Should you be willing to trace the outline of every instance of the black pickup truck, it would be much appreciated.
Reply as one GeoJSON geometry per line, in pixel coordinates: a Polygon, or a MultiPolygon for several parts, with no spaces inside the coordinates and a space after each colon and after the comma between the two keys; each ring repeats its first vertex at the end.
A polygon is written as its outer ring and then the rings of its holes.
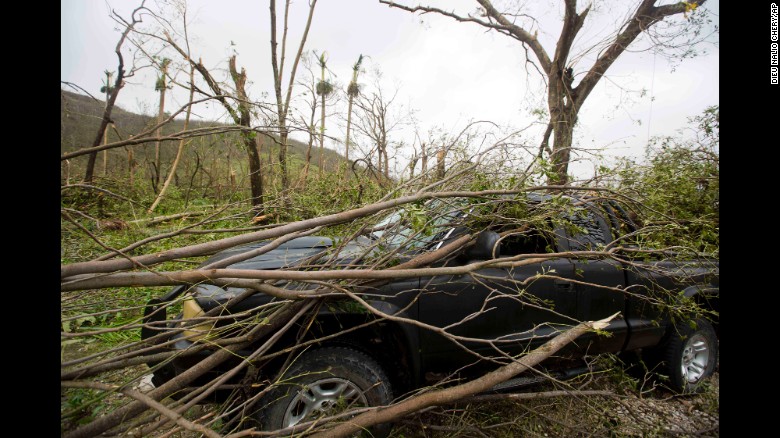
{"type": "MultiPolygon", "coordinates": [[[[693,391],[715,370],[718,348],[719,263],[717,259],[693,259],[632,250],[628,238],[638,230],[627,211],[618,203],[593,197],[568,197],[532,194],[517,198],[501,198],[476,203],[474,199],[441,199],[396,211],[357,237],[337,244],[329,237],[308,236],[292,239],[260,255],[229,265],[230,269],[305,271],[328,260],[332,269],[358,269],[389,253],[395,266],[438,251],[469,234],[472,242],[429,263],[427,276],[400,275],[389,280],[373,280],[351,283],[350,289],[364,300],[363,304],[337,293],[322,299],[313,317],[300,320],[274,344],[275,352],[287,349],[291,352],[251,361],[252,365],[227,381],[225,387],[252,387],[255,392],[277,382],[255,405],[254,420],[269,431],[295,425],[322,413],[341,402],[366,406],[385,405],[402,395],[456,371],[463,377],[473,376],[541,344],[578,322],[598,320],[619,312],[606,329],[607,335],[592,332],[582,336],[547,363],[566,362],[587,355],[641,350],[658,363],[673,390],[693,391]],[[683,313],[669,310],[681,303],[696,303],[703,313],[683,313]],[[487,208],[493,219],[472,219],[487,208]]],[[[166,297],[148,304],[142,337],[156,344],[164,341],[165,349],[197,352],[150,364],[158,386],[194,366],[215,350],[213,340],[236,335],[235,315],[241,315],[245,328],[278,299],[264,293],[247,293],[245,288],[203,284],[175,287],[166,297]],[[167,322],[164,306],[179,296],[183,311],[167,322]],[[188,324],[210,310],[221,318],[188,324]],[[225,308],[228,301],[242,294],[247,297],[225,308]]],[[[256,351],[267,336],[236,354],[236,360],[223,363],[192,384],[202,385],[256,351]]],[[[234,248],[214,255],[203,266],[269,245],[268,241],[234,248]]],[[[290,280],[275,282],[279,288],[313,290],[324,284],[290,280]]],[[[215,392],[217,401],[226,399],[227,389],[215,392]]]]}

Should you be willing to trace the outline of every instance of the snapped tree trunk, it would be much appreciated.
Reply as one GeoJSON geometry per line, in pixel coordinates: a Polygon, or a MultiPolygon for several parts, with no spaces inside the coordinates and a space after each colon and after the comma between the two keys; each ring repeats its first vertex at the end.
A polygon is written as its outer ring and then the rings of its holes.
{"type": "MultiPolygon", "coordinates": [[[[250,176],[251,196],[251,203],[256,213],[262,212],[263,198],[263,190],[260,155],[257,146],[256,137],[256,133],[249,131],[243,131],[241,135],[243,141],[243,145],[248,154],[250,176]]],[[[235,55],[230,58],[229,63],[230,73],[236,87],[236,91],[239,99],[238,108],[239,117],[238,124],[247,127],[251,127],[251,117],[248,97],[245,90],[247,76],[244,67],[239,74],[236,67],[236,57],[235,55]]],[[[283,159],[283,153],[280,151],[280,160],[283,159]]],[[[286,145],[286,135],[283,141],[286,145]]],[[[283,181],[286,175],[283,172],[283,181]]]]}
{"type": "Polygon", "coordinates": [[[440,180],[444,178],[445,174],[445,161],[446,153],[443,145],[437,152],[437,168],[436,177],[440,180]]]}
{"type": "MultiPolygon", "coordinates": [[[[119,51],[123,41],[129,31],[130,27],[128,27],[117,46],[117,54],[120,60],[119,63],[117,79],[112,87],[109,88],[109,94],[98,131],[92,146],[98,146],[103,142],[106,131],[110,123],[112,123],[111,116],[119,90],[124,86],[123,80],[124,76],[123,61],[119,51]]],[[[97,152],[90,152],[84,179],[85,183],[92,183],[94,176],[94,170],[97,158],[97,152]]]]}
{"type": "MultiPolygon", "coordinates": [[[[157,90],[160,94],[158,110],[158,116],[157,123],[160,124],[163,122],[164,118],[165,96],[167,88],[166,77],[168,64],[164,59],[161,66],[161,75],[156,86],[157,90]]],[[[154,192],[157,192],[162,170],[161,169],[160,150],[161,142],[158,140],[155,143],[155,151],[153,167],[154,173],[152,183],[154,192]]],[[[155,136],[158,138],[162,136],[162,128],[161,126],[155,131],[155,136]]]]}

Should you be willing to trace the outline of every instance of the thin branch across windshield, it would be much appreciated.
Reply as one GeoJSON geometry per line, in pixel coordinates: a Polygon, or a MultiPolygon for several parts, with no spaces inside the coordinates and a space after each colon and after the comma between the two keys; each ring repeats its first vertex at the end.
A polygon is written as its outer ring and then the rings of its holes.
{"type": "Polygon", "coordinates": [[[437,198],[421,206],[411,205],[391,213],[373,227],[370,236],[392,248],[403,246],[409,249],[416,249],[424,247],[433,242],[438,238],[442,237],[458,223],[457,219],[464,216],[458,207],[451,203],[447,203],[437,198]]]}

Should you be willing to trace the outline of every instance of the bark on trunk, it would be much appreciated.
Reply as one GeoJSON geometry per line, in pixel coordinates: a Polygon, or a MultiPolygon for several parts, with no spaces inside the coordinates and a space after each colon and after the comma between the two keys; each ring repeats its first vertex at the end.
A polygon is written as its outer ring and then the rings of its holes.
{"type": "MultiPolygon", "coordinates": [[[[166,86],[165,76],[167,72],[167,64],[163,63],[161,81],[159,89],[160,96],[158,110],[158,118],[157,123],[160,124],[163,122],[164,118],[165,96],[167,87],[166,86]]],[[[155,142],[154,170],[153,181],[152,183],[154,192],[157,192],[161,174],[162,172],[161,168],[160,151],[161,143],[159,140],[155,142]]],[[[162,126],[156,130],[155,136],[159,138],[162,133],[162,126]]]]}
{"type": "Polygon", "coordinates": [[[318,174],[321,178],[322,176],[324,161],[323,155],[324,153],[324,142],[325,120],[326,116],[325,111],[325,95],[324,92],[321,96],[321,115],[320,138],[320,147],[319,160],[318,162],[319,168],[318,174]]]}
{"type": "Polygon", "coordinates": [[[350,95],[348,102],[348,112],[346,129],[345,150],[345,157],[348,163],[349,161],[349,156],[350,134],[351,122],[352,114],[352,110],[354,97],[350,95]]]}
{"type": "Polygon", "coordinates": [[[554,138],[551,158],[553,167],[553,173],[548,177],[548,185],[564,185],[568,183],[568,166],[570,161],[574,126],[576,122],[576,115],[571,111],[564,110],[553,119],[553,132],[554,138]]]}
{"type": "Polygon", "coordinates": [[[445,161],[446,153],[444,147],[441,147],[437,153],[437,179],[442,180],[445,175],[445,161]]]}
{"type": "MultiPolygon", "coordinates": [[[[251,202],[254,210],[258,214],[262,212],[263,198],[263,190],[260,155],[257,146],[256,133],[249,131],[243,131],[242,136],[244,147],[248,154],[249,163],[251,194],[251,202]]],[[[245,87],[247,76],[244,67],[239,74],[236,67],[236,57],[234,54],[229,61],[229,65],[231,76],[236,86],[236,91],[239,98],[238,111],[239,109],[239,120],[237,121],[239,125],[249,127],[251,126],[251,114],[250,114],[248,97],[245,91],[245,87]]],[[[280,161],[283,157],[283,153],[280,151],[280,161]]],[[[286,138],[284,138],[282,143],[286,144],[286,138]]],[[[286,176],[283,172],[283,181],[286,176]]]]}
{"type": "Polygon", "coordinates": [[[289,186],[289,178],[286,159],[287,158],[288,136],[287,130],[284,121],[280,125],[281,130],[279,138],[280,140],[278,157],[279,157],[280,170],[281,178],[282,190],[286,190],[289,186]]]}

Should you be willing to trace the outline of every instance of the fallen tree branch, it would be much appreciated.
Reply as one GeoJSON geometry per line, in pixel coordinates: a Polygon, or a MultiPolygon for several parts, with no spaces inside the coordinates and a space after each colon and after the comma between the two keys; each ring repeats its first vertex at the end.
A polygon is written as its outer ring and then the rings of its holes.
{"type": "Polygon", "coordinates": [[[615,397],[619,396],[612,391],[602,390],[576,390],[572,391],[562,390],[550,391],[531,393],[517,393],[491,394],[479,395],[467,398],[459,401],[466,402],[488,402],[504,400],[521,401],[561,397],[568,396],[594,396],[615,397]]]}
{"type": "MultiPolygon", "coordinates": [[[[476,262],[460,266],[396,269],[366,269],[344,270],[335,269],[329,270],[310,271],[254,270],[229,268],[217,269],[200,269],[181,271],[143,272],[121,272],[94,276],[89,274],[63,278],[61,285],[61,292],[97,288],[131,286],[158,286],[189,285],[221,279],[285,280],[297,281],[360,279],[391,279],[441,275],[462,275],[484,268],[516,268],[558,258],[595,258],[612,256],[616,249],[609,251],[576,251],[553,253],[521,255],[512,257],[476,262]]],[[[310,291],[299,291],[285,290],[280,298],[289,299],[293,293],[300,298],[310,297],[310,291]]]]}
{"type": "Polygon", "coordinates": [[[186,212],[182,213],[174,214],[172,215],[160,216],[129,221],[129,223],[136,224],[144,223],[147,226],[149,226],[164,222],[171,220],[193,216],[201,216],[205,214],[205,212],[186,212]]]}

